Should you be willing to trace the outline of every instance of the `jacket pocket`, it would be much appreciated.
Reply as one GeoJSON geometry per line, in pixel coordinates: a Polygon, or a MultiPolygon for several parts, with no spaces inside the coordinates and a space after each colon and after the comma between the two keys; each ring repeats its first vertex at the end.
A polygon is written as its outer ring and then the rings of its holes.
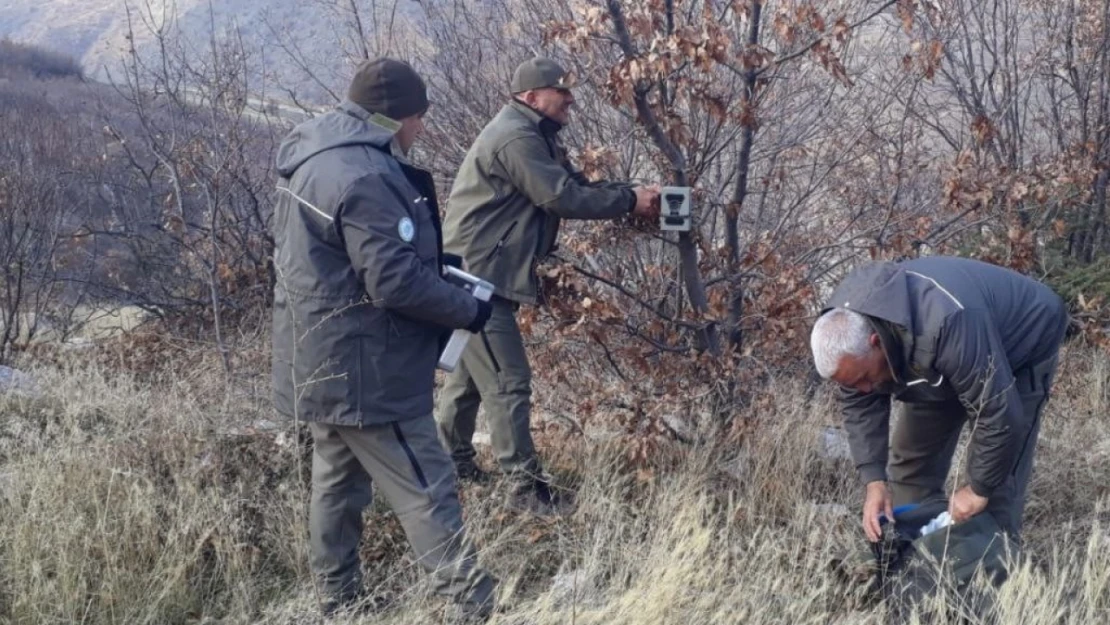
{"type": "Polygon", "coordinates": [[[494,259],[499,256],[505,246],[508,239],[518,224],[518,220],[514,220],[499,238],[487,255],[487,259],[494,259]]]}
{"type": "Polygon", "coordinates": [[[406,340],[431,334],[438,335],[444,328],[436,324],[387,311],[386,315],[387,323],[387,338],[395,343],[402,343],[406,340]]]}
{"type": "Polygon", "coordinates": [[[361,408],[364,422],[381,423],[431,414],[435,364],[438,356],[435,336],[427,334],[409,337],[360,337],[361,378],[358,383],[361,408]]]}

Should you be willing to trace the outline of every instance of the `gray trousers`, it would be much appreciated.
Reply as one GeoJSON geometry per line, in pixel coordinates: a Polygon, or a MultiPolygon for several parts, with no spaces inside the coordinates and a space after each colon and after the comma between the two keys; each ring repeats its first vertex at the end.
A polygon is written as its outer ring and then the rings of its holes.
{"type": "Polygon", "coordinates": [[[312,484],[309,517],[311,567],[326,596],[342,601],[354,598],[362,587],[358,549],[363,529],[362,512],[372,501],[372,484],[376,484],[397,516],[419,563],[433,575],[435,591],[460,604],[462,609],[481,615],[492,609],[494,580],[477,565],[475,552],[465,536],[453,466],[439,442],[433,420],[427,416],[383,425],[356,427],[309,423],[315,446],[312,464],[312,484]]]}
{"type": "Polygon", "coordinates": [[[472,443],[480,403],[485,403],[494,454],[503,471],[513,477],[538,476],[541,468],[530,432],[531,394],[531,371],[521,334],[515,318],[515,303],[495,297],[490,319],[481,334],[471,337],[459,365],[447,378],[439,397],[436,413],[436,420],[442,441],[456,463],[472,462],[476,452],[472,443]]]}
{"type": "MultiPolygon", "coordinates": [[[[944,488],[963,425],[967,420],[967,412],[958,401],[946,402],[905,404],[903,414],[892,435],[891,455],[888,473],[895,506],[922,501],[926,499],[945,496],[944,488]]],[[[1020,539],[1027,487],[1032,474],[1035,450],[1043,410],[1047,402],[1057,367],[1058,353],[1054,351],[1051,356],[1013,373],[1023,407],[1024,423],[1015,433],[1018,437],[1018,455],[1009,477],[990,497],[986,511],[991,513],[1002,527],[1016,540],[1020,539]]]]}

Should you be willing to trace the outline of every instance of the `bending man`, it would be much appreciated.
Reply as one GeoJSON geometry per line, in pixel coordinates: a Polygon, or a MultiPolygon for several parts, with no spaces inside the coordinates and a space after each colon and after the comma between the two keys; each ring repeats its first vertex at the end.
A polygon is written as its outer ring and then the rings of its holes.
{"type": "Polygon", "coordinates": [[[1051,388],[1068,319],[1063,302],[1048,286],[1009,270],[969,259],[933,257],[907,261],[872,263],[850,273],[834,293],[811,333],[811,347],[819,375],[837,382],[852,454],[866,490],[862,521],[870,541],[880,540],[879,515],[893,518],[892,507],[944,496],[944,486],[963,424],[972,424],[965,482],[949,499],[949,513],[957,524],[985,511],[994,515],[1000,527],[1018,540],[1042,412],[1051,388]],[[891,398],[904,404],[903,413],[889,438],[891,398]]]}

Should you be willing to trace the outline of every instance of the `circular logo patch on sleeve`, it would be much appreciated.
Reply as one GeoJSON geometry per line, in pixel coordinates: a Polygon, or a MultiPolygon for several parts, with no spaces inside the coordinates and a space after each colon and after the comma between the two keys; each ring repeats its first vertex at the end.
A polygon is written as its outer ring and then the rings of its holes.
{"type": "Polygon", "coordinates": [[[415,235],[415,228],[412,220],[408,217],[403,217],[398,224],[398,233],[401,239],[406,242],[411,242],[415,235]]]}

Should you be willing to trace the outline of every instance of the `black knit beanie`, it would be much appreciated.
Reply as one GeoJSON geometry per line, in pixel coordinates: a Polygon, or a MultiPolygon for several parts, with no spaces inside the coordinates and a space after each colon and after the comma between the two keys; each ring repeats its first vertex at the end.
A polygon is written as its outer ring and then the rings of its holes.
{"type": "Polygon", "coordinates": [[[425,82],[409,64],[395,59],[381,57],[360,63],[347,93],[349,99],[371,113],[379,113],[395,120],[400,120],[409,116],[423,114],[429,107],[425,82]]]}

